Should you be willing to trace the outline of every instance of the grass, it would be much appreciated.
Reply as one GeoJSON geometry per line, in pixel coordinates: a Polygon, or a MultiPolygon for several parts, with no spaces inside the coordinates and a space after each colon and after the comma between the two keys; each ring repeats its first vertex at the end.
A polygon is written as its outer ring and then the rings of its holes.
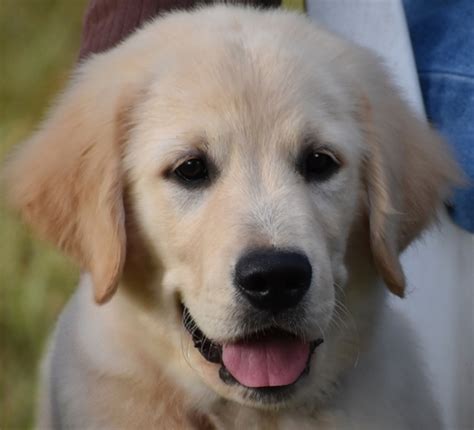
{"type": "MultiPolygon", "coordinates": [[[[24,429],[33,427],[34,402],[39,361],[47,338],[62,307],[74,287],[78,274],[74,267],[49,246],[33,239],[31,235],[5,207],[4,202],[0,198],[0,429],[24,429]]],[[[77,57],[82,17],[86,0],[0,0],[0,160],[2,164],[12,147],[28,135],[38,123],[56,93],[61,89],[77,57]]]]}

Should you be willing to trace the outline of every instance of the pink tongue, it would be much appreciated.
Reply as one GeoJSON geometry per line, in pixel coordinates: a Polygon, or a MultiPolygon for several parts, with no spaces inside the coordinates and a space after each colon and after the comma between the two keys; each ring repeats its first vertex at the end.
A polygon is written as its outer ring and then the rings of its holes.
{"type": "Polygon", "coordinates": [[[251,388],[282,386],[291,384],[297,380],[304,370],[310,354],[309,344],[293,338],[272,339],[270,338],[224,345],[222,359],[225,366],[230,373],[240,384],[251,388]]]}

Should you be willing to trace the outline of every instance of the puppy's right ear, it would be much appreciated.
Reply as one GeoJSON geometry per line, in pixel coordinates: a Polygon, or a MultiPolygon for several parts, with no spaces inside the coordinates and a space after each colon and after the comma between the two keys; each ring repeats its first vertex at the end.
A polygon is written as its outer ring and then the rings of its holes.
{"type": "Polygon", "coordinates": [[[112,296],[119,282],[125,258],[126,241],[122,195],[122,187],[120,151],[121,127],[119,119],[134,90],[133,82],[126,79],[107,82],[103,67],[105,62],[101,58],[81,67],[70,88],[66,91],[39,130],[13,154],[6,167],[5,174],[7,194],[10,204],[20,212],[24,220],[44,238],[52,242],[79,264],[83,270],[90,272],[93,280],[95,299],[98,303],[104,303],[112,296]]]}

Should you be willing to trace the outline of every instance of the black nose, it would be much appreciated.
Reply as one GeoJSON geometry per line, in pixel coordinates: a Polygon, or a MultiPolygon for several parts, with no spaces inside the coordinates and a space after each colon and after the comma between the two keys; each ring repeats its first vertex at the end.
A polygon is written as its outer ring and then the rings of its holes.
{"type": "Polygon", "coordinates": [[[241,257],[236,265],[235,278],[236,286],[255,308],[277,312],[294,306],[300,302],[310,285],[312,274],[312,269],[308,258],[303,254],[292,251],[262,250],[253,250],[241,257]]]}

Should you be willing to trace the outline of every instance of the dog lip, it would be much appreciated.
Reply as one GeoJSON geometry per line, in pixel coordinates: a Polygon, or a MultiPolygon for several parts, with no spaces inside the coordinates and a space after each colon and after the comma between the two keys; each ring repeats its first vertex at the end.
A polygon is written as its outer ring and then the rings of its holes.
{"type": "MultiPolygon", "coordinates": [[[[226,385],[241,385],[230,373],[222,362],[222,345],[210,340],[202,331],[198,326],[192,317],[187,307],[182,304],[183,312],[183,324],[185,328],[191,336],[195,347],[207,361],[221,365],[219,369],[219,377],[226,385]]],[[[261,394],[267,394],[272,395],[282,389],[290,387],[294,385],[305,375],[309,373],[310,367],[310,362],[315,349],[325,341],[321,337],[310,342],[310,351],[306,365],[304,370],[298,379],[294,383],[280,387],[252,388],[244,387],[255,391],[261,394]]],[[[263,334],[255,334],[250,337],[257,338],[264,335],[267,336],[273,332],[280,336],[295,336],[291,334],[275,327],[269,331],[268,330],[263,334]]]]}
{"type": "Polygon", "coordinates": [[[183,308],[183,324],[186,329],[191,336],[193,341],[194,347],[198,349],[202,356],[209,362],[218,364],[222,362],[222,346],[214,342],[207,338],[197,325],[188,310],[184,305],[183,308]]]}

